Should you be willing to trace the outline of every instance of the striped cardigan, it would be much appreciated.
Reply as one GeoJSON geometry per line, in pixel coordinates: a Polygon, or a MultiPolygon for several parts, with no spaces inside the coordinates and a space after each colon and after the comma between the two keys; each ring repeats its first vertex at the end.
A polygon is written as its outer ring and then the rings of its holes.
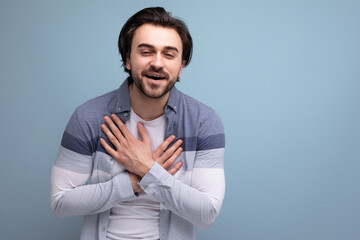
{"type": "MultiPolygon", "coordinates": [[[[225,193],[224,158],[225,137],[223,127],[220,119],[214,110],[184,94],[173,87],[164,111],[168,121],[165,138],[171,135],[183,140],[183,151],[176,161],[182,161],[183,165],[173,177],[156,162],[148,173],[141,179],[140,184],[145,193],[150,194],[160,202],[160,208],[159,231],[161,240],[195,239],[193,225],[203,228],[207,227],[213,223],[219,213],[225,193]]],[[[111,170],[115,160],[104,150],[99,141],[101,137],[106,139],[100,128],[104,115],[117,114],[124,123],[130,118],[130,103],[127,79],[118,89],[91,100],[78,107],[73,114],[64,132],[58,155],[52,170],[50,195],[52,208],[56,215],[62,216],[85,215],[80,239],[89,240],[106,240],[107,226],[111,208],[121,202],[136,198],[131,185],[128,173],[124,171],[111,178],[111,170]]]]}

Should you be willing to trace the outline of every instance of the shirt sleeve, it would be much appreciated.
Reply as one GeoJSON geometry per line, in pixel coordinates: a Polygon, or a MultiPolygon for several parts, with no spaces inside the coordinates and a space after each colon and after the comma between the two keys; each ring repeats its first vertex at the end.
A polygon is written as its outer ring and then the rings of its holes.
{"type": "Polygon", "coordinates": [[[75,110],[64,132],[59,152],[51,173],[50,192],[50,197],[51,207],[55,214],[60,217],[79,215],[87,215],[102,212],[109,209],[118,203],[136,198],[132,188],[128,173],[124,172],[118,174],[108,181],[94,184],[87,184],[93,170],[93,159],[94,147],[88,134],[84,131],[75,110]]]}
{"type": "Polygon", "coordinates": [[[224,160],[225,138],[221,122],[218,118],[215,125],[211,124],[213,128],[217,127],[220,131],[214,132],[208,131],[204,123],[203,134],[210,133],[198,139],[198,147],[195,153],[195,160],[191,175],[191,180],[190,185],[183,183],[170,174],[157,163],[155,163],[148,173],[140,180],[140,185],[147,194],[150,194],[174,213],[189,221],[201,229],[209,226],[214,222],[220,211],[225,193],[225,178],[223,164],[224,160]]]}

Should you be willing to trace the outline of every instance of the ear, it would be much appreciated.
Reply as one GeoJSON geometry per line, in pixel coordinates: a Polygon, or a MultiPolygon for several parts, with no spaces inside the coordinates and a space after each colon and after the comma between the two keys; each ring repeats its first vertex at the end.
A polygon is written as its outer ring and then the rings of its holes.
{"type": "Polygon", "coordinates": [[[180,68],[178,75],[178,77],[180,77],[183,69],[185,66],[186,62],[184,59],[183,61],[180,68]]]}
{"type": "Polygon", "coordinates": [[[125,66],[126,64],[126,68],[129,72],[131,69],[130,58],[128,54],[126,57],[126,61],[125,66]]]}

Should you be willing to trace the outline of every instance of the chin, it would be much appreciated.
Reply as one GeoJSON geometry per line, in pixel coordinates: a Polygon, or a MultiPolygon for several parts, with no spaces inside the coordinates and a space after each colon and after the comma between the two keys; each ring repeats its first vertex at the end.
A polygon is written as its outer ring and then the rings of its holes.
{"type": "Polygon", "coordinates": [[[164,96],[164,94],[165,96],[167,92],[159,92],[147,91],[143,94],[146,96],[153,99],[158,99],[164,96]]]}

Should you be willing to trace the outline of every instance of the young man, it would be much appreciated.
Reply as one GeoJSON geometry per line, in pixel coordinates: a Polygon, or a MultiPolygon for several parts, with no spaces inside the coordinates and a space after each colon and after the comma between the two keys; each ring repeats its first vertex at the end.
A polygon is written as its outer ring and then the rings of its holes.
{"type": "Polygon", "coordinates": [[[192,39],[185,24],[180,20],[174,18],[161,7],[144,9],[132,16],[125,24],[120,33],[119,40],[119,49],[125,70],[130,76],[118,89],[87,102],[77,108],[65,129],[58,156],[52,170],[51,183],[51,207],[58,216],[85,215],[80,239],[167,239],[174,240],[195,239],[193,225],[204,228],[212,224],[219,213],[225,193],[225,182],[223,166],[224,152],[224,133],[221,121],[213,110],[177,90],[174,86],[178,80],[184,67],[190,63],[192,48],[192,39]]]}

